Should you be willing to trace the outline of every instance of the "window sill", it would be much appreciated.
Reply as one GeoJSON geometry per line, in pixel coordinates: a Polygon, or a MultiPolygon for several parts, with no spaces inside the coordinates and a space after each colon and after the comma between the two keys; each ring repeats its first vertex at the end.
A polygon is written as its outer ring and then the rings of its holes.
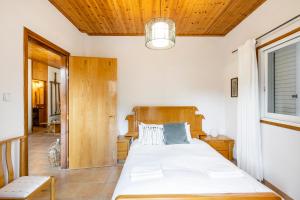
{"type": "Polygon", "coordinates": [[[260,120],[261,123],[270,125],[279,127],[288,129],[298,131],[300,131],[300,125],[297,124],[297,125],[282,122],[274,121],[270,119],[264,118],[260,120]]]}

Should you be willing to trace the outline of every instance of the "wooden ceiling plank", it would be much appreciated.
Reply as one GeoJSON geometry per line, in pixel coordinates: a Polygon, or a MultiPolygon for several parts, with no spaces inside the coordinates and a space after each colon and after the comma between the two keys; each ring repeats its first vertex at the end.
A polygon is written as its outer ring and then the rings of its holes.
{"type": "MultiPolygon", "coordinates": [[[[190,34],[194,34],[195,32],[194,30],[198,27],[200,23],[199,22],[195,16],[197,16],[193,14],[197,11],[198,6],[197,8],[197,5],[198,1],[194,1],[193,4],[192,6],[191,4],[190,10],[187,11],[189,14],[187,18],[185,18],[184,22],[183,20],[183,24],[185,24],[185,28],[184,30],[185,32],[190,34]]],[[[199,33],[201,33],[200,31],[199,33]]],[[[203,22],[204,24],[204,21],[203,22]]]]}
{"type": "Polygon", "coordinates": [[[184,0],[183,3],[183,7],[184,9],[181,8],[182,12],[182,14],[178,20],[176,20],[176,23],[178,28],[177,30],[178,34],[190,33],[188,32],[189,28],[188,28],[191,22],[190,23],[190,18],[192,11],[193,13],[193,8],[197,0],[184,0]]]}
{"type": "Polygon", "coordinates": [[[224,1],[225,4],[223,8],[219,10],[219,11],[215,16],[214,20],[211,20],[209,24],[206,27],[206,28],[205,32],[209,32],[210,30],[214,25],[214,24],[218,22],[222,16],[223,13],[226,12],[226,11],[230,5],[231,5],[233,0],[227,0],[229,1],[224,1]]]}
{"type": "Polygon", "coordinates": [[[137,33],[136,23],[138,23],[139,22],[134,22],[134,18],[133,14],[134,10],[132,4],[134,4],[135,0],[130,1],[122,0],[121,0],[122,2],[123,9],[126,11],[124,12],[126,21],[125,23],[126,25],[126,32],[128,33],[135,32],[137,33]]]}
{"type": "Polygon", "coordinates": [[[177,34],[180,34],[183,30],[183,28],[181,22],[183,20],[186,8],[185,9],[184,5],[186,1],[187,0],[178,0],[176,5],[175,12],[176,14],[171,17],[171,19],[173,19],[175,21],[176,25],[176,30],[177,34]]]}
{"type": "Polygon", "coordinates": [[[229,33],[232,29],[238,25],[248,16],[257,8],[265,2],[267,0],[255,0],[254,4],[250,7],[252,8],[246,10],[243,15],[240,19],[236,19],[235,22],[234,20],[230,27],[228,27],[224,30],[225,34],[229,33]]]}
{"type": "Polygon", "coordinates": [[[134,21],[137,21],[138,25],[139,23],[138,30],[141,31],[143,33],[145,32],[144,29],[146,23],[144,22],[144,18],[142,10],[143,9],[142,6],[142,2],[139,0],[135,0],[137,1],[137,5],[135,9],[136,9],[137,17],[136,16],[134,21]]]}
{"type": "Polygon", "coordinates": [[[75,7],[72,3],[72,0],[68,1],[70,0],[63,0],[63,5],[67,5],[65,7],[69,6],[69,9],[72,14],[73,18],[74,17],[78,24],[83,25],[81,26],[85,27],[87,34],[88,32],[92,32],[94,31],[92,27],[90,27],[88,21],[84,15],[83,17],[83,13],[80,12],[80,7],[78,8],[75,4],[75,7]]]}
{"type": "Polygon", "coordinates": [[[240,7],[240,0],[236,0],[236,1],[233,0],[229,6],[226,9],[223,13],[223,14],[215,24],[211,28],[209,31],[214,32],[224,32],[225,28],[231,26],[233,22],[232,20],[238,19],[239,21],[240,17],[238,13],[235,13],[235,15],[232,15],[232,10],[240,7]]]}
{"type": "Polygon", "coordinates": [[[83,3],[83,5],[81,5],[81,1],[66,0],[70,3],[69,4],[73,7],[73,13],[79,15],[83,22],[86,26],[88,28],[89,32],[97,32],[97,29],[90,23],[92,23],[90,17],[88,16],[89,11],[85,8],[87,6],[82,6],[86,3],[83,3]]]}
{"type": "Polygon", "coordinates": [[[214,36],[219,35],[224,36],[236,26],[247,16],[263,3],[267,0],[48,0],[82,32],[92,35],[143,35],[145,25],[150,19],[162,16],[169,18],[175,21],[177,35],[192,36],[197,36],[210,35],[214,36]]]}
{"type": "Polygon", "coordinates": [[[117,32],[121,32],[128,33],[128,30],[126,26],[126,22],[127,18],[125,13],[121,11],[123,10],[122,9],[126,6],[124,6],[124,1],[113,0],[111,1],[112,3],[112,8],[114,8],[116,14],[118,19],[117,22],[118,20],[118,26],[121,27],[122,30],[117,32]]]}
{"type": "Polygon", "coordinates": [[[102,12],[106,9],[101,9],[101,5],[98,4],[102,2],[100,2],[96,0],[91,0],[91,3],[93,7],[93,12],[95,12],[95,16],[99,24],[97,25],[101,27],[99,28],[104,31],[114,32],[111,27],[111,26],[103,16],[106,16],[106,13],[102,12]]]}
{"type": "Polygon", "coordinates": [[[142,7],[144,11],[143,15],[144,21],[145,24],[149,22],[151,19],[155,17],[154,15],[153,17],[153,9],[155,2],[153,1],[143,1],[142,3],[142,7]]]}
{"type": "Polygon", "coordinates": [[[144,34],[144,28],[146,24],[145,15],[145,10],[143,6],[143,0],[138,0],[139,7],[140,9],[139,8],[140,22],[142,27],[141,28],[143,31],[144,34]]]}
{"type": "Polygon", "coordinates": [[[107,33],[126,32],[126,26],[124,23],[124,19],[119,17],[122,16],[122,12],[119,11],[117,7],[117,10],[114,5],[119,6],[118,0],[109,0],[111,1],[104,0],[100,0],[102,7],[98,8],[100,9],[102,8],[103,21],[105,19],[107,26],[108,24],[107,33]],[[106,9],[103,9],[104,8],[106,9]]]}
{"type": "Polygon", "coordinates": [[[204,12],[205,15],[203,19],[200,20],[203,21],[203,26],[201,28],[203,29],[201,29],[203,33],[206,33],[206,27],[210,25],[209,24],[213,21],[213,18],[215,18],[217,14],[215,13],[218,13],[219,9],[218,3],[220,4],[224,3],[224,1],[220,2],[222,1],[216,1],[216,0],[212,3],[206,2],[205,8],[206,8],[204,12]]]}
{"type": "Polygon", "coordinates": [[[123,19],[120,18],[118,14],[120,13],[115,9],[117,9],[116,6],[118,7],[119,5],[118,1],[114,0],[106,1],[108,0],[101,0],[102,7],[103,13],[103,18],[109,26],[107,32],[115,33],[116,32],[122,32],[126,33],[126,28],[123,27],[127,26],[123,23],[123,19]],[[120,24],[124,24],[122,25],[120,27],[120,24]],[[106,9],[103,9],[104,8],[106,9]]]}
{"type": "Polygon", "coordinates": [[[90,28],[94,31],[97,31],[102,29],[102,28],[99,21],[97,21],[97,14],[95,13],[94,6],[92,5],[90,0],[83,0],[81,1],[73,1],[76,3],[74,4],[78,6],[78,12],[81,13],[85,16],[89,23],[88,24],[90,28]]]}
{"type": "Polygon", "coordinates": [[[208,16],[207,13],[211,13],[212,12],[211,7],[210,7],[208,2],[204,0],[200,0],[202,1],[196,1],[191,12],[191,14],[187,23],[188,23],[186,27],[185,32],[190,33],[188,34],[193,34],[197,33],[200,34],[204,33],[202,29],[203,29],[202,27],[203,25],[204,27],[208,20],[208,16]],[[202,14],[197,14],[200,13],[202,14]]]}
{"type": "Polygon", "coordinates": [[[131,24],[133,28],[134,26],[133,31],[137,33],[142,31],[143,30],[143,26],[140,19],[141,19],[141,16],[139,10],[141,9],[139,3],[139,1],[138,0],[134,0],[134,1],[129,2],[130,6],[130,8],[132,11],[133,12],[129,12],[130,19],[128,20],[130,20],[130,24],[131,24]]]}
{"type": "Polygon", "coordinates": [[[225,35],[240,23],[243,19],[254,11],[258,6],[262,4],[266,0],[247,0],[247,4],[245,4],[244,0],[233,0],[229,6],[227,8],[222,14],[218,21],[215,22],[213,26],[212,25],[209,31],[208,29],[208,33],[224,33],[225,35]],[[241,13],[245,13],[246,14],[241,14],[241,13]]]}
{"type": "Polygon", "coordinates": [[[206,5],[209,5],[202,0],[195,2],[194,7],[193,5],[193,10],[190,16],[190,20],[188,21],[188,25],[186,28],[186,32],[191,33],[193,33],[198,32],[199,34],[202,33],[201,28],[206,22],[205,23],[206,18],[206,14],[204,13],[207,11],[209,7],[206,5]],[[201,13],[200,15],[197,13],[201,13]],[[205,12],[203,12],[204,9],[205,12]],[[200,21],[201,23],[201,24],[199,23],[200,21]],[[201,31],[198,31],[199,30],[201,31]]]}

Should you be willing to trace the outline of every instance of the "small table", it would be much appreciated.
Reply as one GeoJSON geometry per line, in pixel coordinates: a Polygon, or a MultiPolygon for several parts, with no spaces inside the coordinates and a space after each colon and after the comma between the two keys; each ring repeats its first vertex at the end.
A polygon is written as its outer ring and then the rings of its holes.
{"type": "Polygon", "coordinates": [[[204,137],[202,140],[209,144],[211,146],[226,158],[232,161],[233,159],[233,152],[234,140],[224,135],[220,135],[216,137],[208,136],[204,137]]]}
{"type": "Polygon", "coordinates": [[[56,134],[60,134],[61,130],[61,123],[58,121],[53,121],[55,122],[51,122],[50,125],[50,129],[52,133],[56,134]]]}
{"type": "Polygon", "coordinates": [[[124,136],[118,136],[117,145],[117,158],[118,162],[124,162],[126,160],[130,146],[132,139],[132,137],[124,136]]]}

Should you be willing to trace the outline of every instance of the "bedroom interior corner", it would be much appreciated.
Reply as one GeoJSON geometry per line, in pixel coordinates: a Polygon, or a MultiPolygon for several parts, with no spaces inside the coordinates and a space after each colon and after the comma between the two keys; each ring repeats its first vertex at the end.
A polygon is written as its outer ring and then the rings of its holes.
{"type": "MultiPolygon", "coordinates": [[[[193,200],[220,199],[280,199],[300,199],[299,187],[300,149],[299,121],[300,63],[299,53],[300,19],[300,4],[299,0],[252,0],[247,3],[243,1],[212,0],[206,1],[170,0],[113,2],[81,0],[16,1],[5,0],[0,3],[0,25],[3,29],[0,39],[0,58],[3,62],[0,66],[0,145],[3,164],[0,168],[0,199],[3,199],[3,191],[8,182],[14,183],[23,175],[48,177],[42,191],[33,193],[32,200],[49,199],[49,195],[55,190],[55,199],[102,200],[167,199],[193,200]],[[235,160],[241,156],[240,129],[239,104],[246,91],[240,68],[240,52],[235,52],[248,40],[266,34],[256,41],[258,68],[259,119],[257,123],[261,138],[261,152],[256,152],[262,159],[258,177],[254,169],[235,160]],[[159,33],[144,37],[144,30],[155,32],[155,28],[168,31],[171,49],[163,50],[148,49],[147,40],[167,36],[159,33]],[[169,137],[165,127],[171,125],[173,141],[166,141],[169,137]],[[48,61],[39,60],[28,47],[34,49],[48,61]],[[58,156],[62,159],[56,167],[51,166],[58,156]],[[168,19],[175,23],[176,35],[171,35],[173,25],[168,19]],[[156,19],[158,24],[152,31],[149,27],[156,19]],[[53,147],[52,156],[49,161],[49,147],[53,147]],[[282,84],[289,84],[290,91],[283,88],[282,84]],[[236,88],[232,87],[231,81],[236,78],[236,88]],[[268,32],[286,21],[286,25],[268,32]],[[239,92],[235,95],[231,95],[233,89],[239,92]],[[51,190],[52,180],[56,182],[51,190]],[[16,139],[21,142],[9,142],[16,139]],[[59,138],[61,147],[56,142],[59,138]],[[284,64],[288,60],[291,65],[284,64]],[[66,71],[59,70],[62,66],[66,71]],[[270,88],[272,82],[273,94],[270,88]],[[169,142],[174,145],[165,145],[169,142]]],[[[246,147],[249,140],[241,146],[246,147]]],[[[244,161],[249,162],[251,156],[244,161]]],[[[161,41],[159,45],[167,44],[161,41]]]]}

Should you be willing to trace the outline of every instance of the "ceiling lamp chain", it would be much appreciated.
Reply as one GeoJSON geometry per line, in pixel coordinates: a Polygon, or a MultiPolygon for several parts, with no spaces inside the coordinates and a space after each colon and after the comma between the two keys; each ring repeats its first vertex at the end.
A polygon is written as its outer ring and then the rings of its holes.
{"type": "Polygon", "coordinates": [[[147,48],[152,49],[169,49],[175,46],[175,42],[176,32],[175,23],[173,20],[166,18],[162,17],[161,13],[161,9],[162,5],[161,6],[162,1],[160,0],[160,16],[159,18],[155,18],[146,23],[145,28],[145,44],[147,48]]]}

